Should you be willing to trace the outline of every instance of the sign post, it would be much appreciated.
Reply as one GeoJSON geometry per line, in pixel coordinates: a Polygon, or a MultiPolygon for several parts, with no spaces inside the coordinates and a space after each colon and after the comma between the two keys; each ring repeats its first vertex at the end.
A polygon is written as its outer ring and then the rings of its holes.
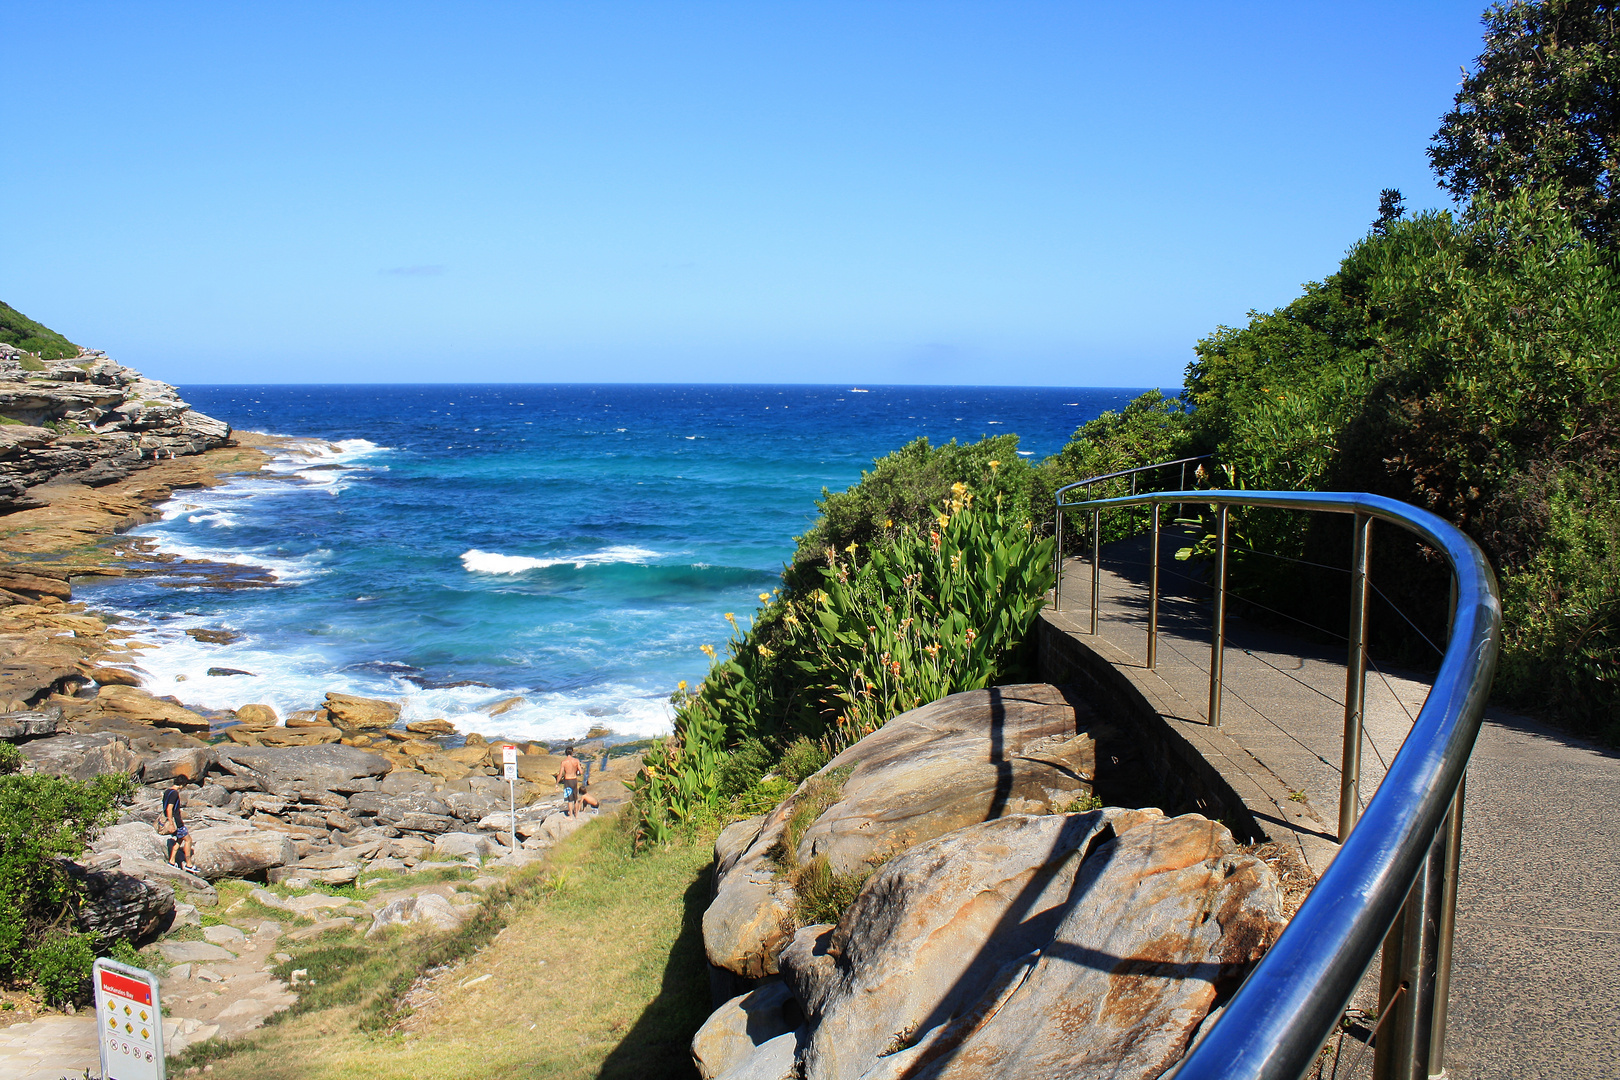
{"type": "Polygon", "coordinates": [[[507,744],[502,747],[504,770],[505,776],[509,782],[509,810],[511,814],[511,848],[515,856],[517,845],[515,829],[516,824],[515,809],[515,782],[518,776],[517,767],[517,746],[507,744]]]}
{"type": "Polygon", "coordinates": [[[166,1071],[162,1040],[162,1020],[159,980],[149,972],[100,957],[93,964],[93,974],[101,1069],[103,1080],[166,1080],[166,1071]]]}

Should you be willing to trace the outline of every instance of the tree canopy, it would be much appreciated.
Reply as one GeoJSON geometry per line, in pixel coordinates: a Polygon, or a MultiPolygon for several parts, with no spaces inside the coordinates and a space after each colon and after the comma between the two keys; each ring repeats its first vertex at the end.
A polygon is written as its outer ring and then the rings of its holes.
{"type": "Polygon", "coordinates": [[[1616,3],[1606,0],[1514,0],[1494,5],[1484,14],[1485,49],[1466,78],[1427,153],[1441,182],[1460,202],[1479,194],[1506,199],[1518,186],[1555,187],[1562,193],[1560,200],[1589,238],[1610,246],[1620,241],[1620,209],[1615,196],[1620,115],[1615,94],[1620,80],[1620,51],[1616,45],[1616,3]]]}

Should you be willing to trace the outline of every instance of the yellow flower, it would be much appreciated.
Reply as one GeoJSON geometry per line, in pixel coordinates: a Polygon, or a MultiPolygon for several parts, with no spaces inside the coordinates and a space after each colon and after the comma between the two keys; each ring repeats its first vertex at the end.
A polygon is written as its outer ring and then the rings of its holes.
{"type": "Polygon", "coordinates": [[[764,658],[769,658],[774,655],[773,651],[764,645],[761,645],[757,647],[758,654],[764,658]]]}
{"type": "Polygon", "coordinates": [[[727,622],[735,627],[736,621],[734,613],[727,612],[723,616],[727,622]]]}
{"type": "Polygon", "coordinates": [[[853,554],[857,551],[858,545],[856,542],[852,542],[845,548],[846,552],[853,554]]]}
{"type": "Polygon", "coordinates": [[[688,687],[688,683],[684,680],[679,680],[677,689],[682,692],[686,691],[688,687]]]}
{"type": "Polygon", "coordinates": [[[952,484],[951,490],[954,496],[960,498],[967,492],[967,486],[963,481],[959,481],[952,484]]]}
{"type": "Polygon", "coordinates": [[[937,519],[939,526],[942,528],[948,527],[949,523],[949,517],[944,514],[940,514],[937,519]]]}
{"type": "Polygon", "coordinates": [[[999,460],[992,460],[988,463],[991,470],[994,471],[998,469],[1000,464],[999,460]]]}
{"type": "Polygon", "coordinates": [[[885,520],[885,527],[892,528],[894,523],[891,517],[885,520]]]}
{"type": "Polygon", "coordinates": [[[712,659],[716,656],[716,652],[713,646],[708,644],[700,645],[700,650],[712,659]]]}
{"type": "Polygon", "coordinates": [[[763,593],[758,594],[758,599],[762,602],[769,602],[772,594],[761,592],[763,593]]]}

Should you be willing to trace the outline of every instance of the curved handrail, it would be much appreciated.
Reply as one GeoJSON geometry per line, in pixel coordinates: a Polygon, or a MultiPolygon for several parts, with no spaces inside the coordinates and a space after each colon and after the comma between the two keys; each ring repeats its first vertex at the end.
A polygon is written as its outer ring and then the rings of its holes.
{"type": "Polygon", "coordinates": [[[1205,490],[1146,494],[1058,505],[1059,509],[1100,509],[1179,502],[1365,514],[1413,532],[1441,553],[1454,571],[1457,599],[1451,634],[1437,675],[1407,737],[1358,823],[1288,926],[1206,1034],[1172,1074],[1178,1080],[1295,1080],[1307,1070],[1336,1024],[1417,879],[1460,784],[1476,738],[1494,674],[1500,634],[1501,606],[1495,576],[1480,547],[1454,526],[1428,511],[1383,496],[1344,493],[1205,490]]]}
{"type": "Polygon", "coordinates": [[[1068,484],[1056,489],[1054,496],[1060,498],[1063,493],[1078,487],[1088,486],[1107,480],[1119,478],[1170,466],[1181,465],[1212,458],[1213,454],[1202,454],[1127,469],[1095,476],[1068,484]]]}

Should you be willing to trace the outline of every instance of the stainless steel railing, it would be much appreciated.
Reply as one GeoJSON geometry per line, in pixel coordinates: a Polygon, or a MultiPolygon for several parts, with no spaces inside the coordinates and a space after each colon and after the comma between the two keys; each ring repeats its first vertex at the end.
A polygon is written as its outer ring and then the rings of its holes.
{"type": "Polygon", "coordinates": [[[1442,1074],[1465,774],[1495,670],[1501,611],[1495,576],[1479,547],[1448,522],[1425,510],[1371,494],[1261,491],[1182,490],[1066,503],[1058,493],[1057,512],[1093,512],[1091,632],[1095,633],[1101,514],[1109,510],[1148,505],[1153,513],[1148,660],[1151,668],[1156,653],[1160,507],[1170,503],[1197,503],[1216,507],[1209,724],[1220,726],[1229,508],[1236,506],[1353,514],[1355,519],[1345,737],[1340,814],[1341,849],[1276,944],[1254,970],[1206,1036],[1173,1073],[1177,1080],[1295,1079],[1304,1074],[1338,1022],[1381,943],[1384,947],[1374,1071],[1379,1080],[1409,1080],[1442,1074]],[[1400,526],[1440,552],[1452,570],[1452,626],[1439,671],[1405,741],[1359,821],[1357,815],[1362,715],[1365,703],[1367,579],[1370,531],[1374,520],[1400,526]]]}

